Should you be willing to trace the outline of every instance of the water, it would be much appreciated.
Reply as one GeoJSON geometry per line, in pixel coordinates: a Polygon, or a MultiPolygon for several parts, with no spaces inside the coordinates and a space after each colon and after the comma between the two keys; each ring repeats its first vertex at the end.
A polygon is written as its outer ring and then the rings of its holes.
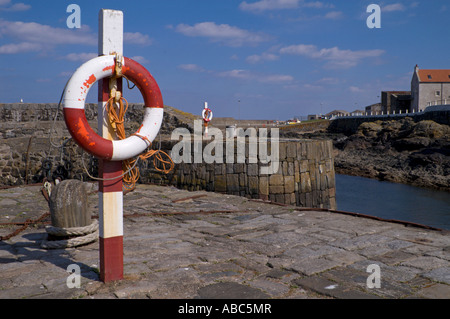
{"type": "Polygon", "coordinates": [[[392,219],[417,223],[442,229],[450,230],[450,192],[432,190],[405,185],[387,182],[383,182],[372,179],[336,174],[336,190],[337,206],[338,210],[359,213],[387,219],[392,219]]]}

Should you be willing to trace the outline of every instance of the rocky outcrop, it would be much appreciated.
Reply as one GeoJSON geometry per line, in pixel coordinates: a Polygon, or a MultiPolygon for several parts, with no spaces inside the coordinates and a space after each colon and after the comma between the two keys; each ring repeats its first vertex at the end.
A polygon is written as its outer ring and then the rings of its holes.
{"type": "Polygon", "coordinates": [[[369,122],[361,123],[355,133],[350,135],[339,133],[320,132],[308,135],[312,137],[332,138],[336,151],[335,163],[336,173],[373,178],[381,180],[443,190],[450,191],[450,126],[443,124],[439,124],[431,120],[425,120],[417,122],[407,116],[406,118],[399,120],[369,122]]]}

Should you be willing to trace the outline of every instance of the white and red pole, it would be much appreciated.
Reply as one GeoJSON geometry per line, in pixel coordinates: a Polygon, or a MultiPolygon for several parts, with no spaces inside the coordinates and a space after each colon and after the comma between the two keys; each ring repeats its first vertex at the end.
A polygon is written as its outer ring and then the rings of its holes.
{"type": "MultiPolygon", "coordinates": [[[[206,119],[204,117],[204,122],[205,130],[204,135],[205,133],[205,137],[208,137],[208,123],[206,119]]],[[[205,104],[204,109],[207,110],[208,108],[208,104],[206,101],[205,104]]]]}
{"type": "MultiPolygon", "coordinates": [[[[122,161],[109,161],[99,159],[99,176],[103,179],[99,183],[99,232],[100,254],[100,279],[104,282],[108,282],[123,279],[123,204],[122,173],[122,161]]],[[[99,55],[107,55],[115,53],[123,56],[123,12],[117,10],[101,9],[99,13],[99,55]]],[[[121,78],[116,79],[108,78],[99,81],[98,92],[98,134],[104,138],[111,140],[117,140],[118,138],[110,126],[105,106],[110,96],[110,84],[116,87],[118,91],[122,91],[122,82],[121,78]]]]}
{"type": "Polygon", "coordinates": [[[204,135],[207,139],[208,135],[208,125],[209,123],[212,119],[212,111],[209,109],[208,104],[209,103],[205,102],[204,108],[202,112],[202,116],[203,118],[205,130],[204,131],[204,135]]]}

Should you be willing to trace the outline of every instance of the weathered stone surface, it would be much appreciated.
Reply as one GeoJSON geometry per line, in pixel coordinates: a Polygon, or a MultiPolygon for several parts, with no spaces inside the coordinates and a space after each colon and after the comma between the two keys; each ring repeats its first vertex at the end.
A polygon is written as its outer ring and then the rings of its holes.
{"type": "MultiPolygon", "coordinates": [[[[400,298],[447,298],[449,261],[446,253],[450,240],[446,233],[322,211],[296,211],[296,206],[278,206],[225,194],[185,191],[168,186],[138,185],[137,189],[124,197],[124,279],[113,283],[101,283],[98,278],[99,242],[72,249],[46,251],[39,248],[45,232],[42,227],[30,227],[10,240],[0,241],[0,298],[102,298],[162,299],[219,298],[400,298]],[[81,266],[81,289],[69,289],[66,284],[67,266],[75,263],[81,266]],[[367,288],[367,266],[377,264],[381,272],[381,288],[367,288]],[[186,201],[173,201],[198,195],[202,195],[186,201]]],[[[16,209],[29,212],[26,216],[18,216],[15,221],[38,217],[48,208],[38,186],[0,191],[0,200],[13,197],[17,202],[16,209]]],[[[98,195],[90,191],[88,197],[89,207],[98,206],[98,195]]],[[[0,221],[11,214],[9,207],[0,207],[0,221]]],[[[0,228],[0,236],[6,235],[16,229],[12,226],[0,228]]]]}

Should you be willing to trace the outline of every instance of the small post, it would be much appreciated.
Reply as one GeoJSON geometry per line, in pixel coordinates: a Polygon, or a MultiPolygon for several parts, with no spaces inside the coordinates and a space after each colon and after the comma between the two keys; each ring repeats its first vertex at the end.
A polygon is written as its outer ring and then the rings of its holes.
{"type": "MultiPolygon", "coordinates": [[[[99,160],[99,177],[105,179],[99,182],[99,232],[100,254],[100,279],[104,282],[119,280],[123,279],[123,204],[122,173],[122,161],[113,161],[99,160]]],[[[123,56],[123,12],[115,10],[101,9],[99,13],[99,55],[107,55],[115,53],[123,56]]],[[[120,78],[110,83],[111,79],[104,79],[99,82],[98,91],[98,134],[104,138],[111,140],[117,139],[116,135],[110,126],[105,106],[109,98],[110,92],[110,84],[117,87],[118,91],[122,91],[122,81],[120,78]]]]}
{"type": "MultiPolygon", "coordinates": [[[[205,132],[204,130],[205,137],[208,137],[208,123],[205,117],[204,120],[205,132]]],[[[207,110],[208,108],[208,104],[206,101],[205,104],[204,109],[207,110]]]]}

